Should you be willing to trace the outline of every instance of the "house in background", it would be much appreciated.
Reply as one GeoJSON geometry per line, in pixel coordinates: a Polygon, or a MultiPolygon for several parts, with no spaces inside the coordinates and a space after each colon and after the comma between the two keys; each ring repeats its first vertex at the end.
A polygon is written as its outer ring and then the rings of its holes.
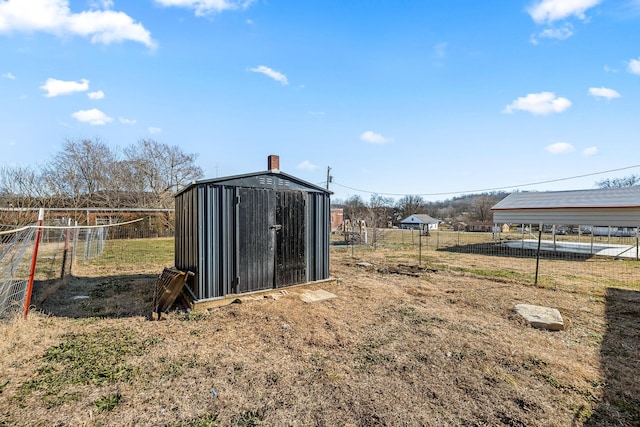
{"type": "Polygon", "coordinates": [[[465,231],[472,232],[498,232],[501,230],[496,230],[493,223],[491,222],[472,222],[468,224],[467,223],[465,230],[465,231]]]}
{"type": "Polygon", "coordinates": [[[330,212],[331,218],[331,233],[339,233],[344,231],[344,208],[331,208],[330,212]]]}
{"type": "Polygon", "coordinates": [[[440,221],[426,214],[414,214],[401,221],[400,226],[403,229],[415,229],[429,231],[437,230],[440,221]]]}

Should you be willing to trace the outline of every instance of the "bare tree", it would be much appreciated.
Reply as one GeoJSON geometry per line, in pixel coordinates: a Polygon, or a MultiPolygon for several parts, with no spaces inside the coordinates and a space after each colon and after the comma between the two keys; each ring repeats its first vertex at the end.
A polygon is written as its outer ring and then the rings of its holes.
{"type": "Polygon", "coordinates": [[[348,219],[352,222],[363,219],[365,219],[367,211],[367,207],[361,197],[356,195],[347,199],[344,203],[344,213],[347,219],[348,219]]]}
{"type": "Polygon", "coordinates": [[[372,194],[368,207],[367,224],[369,227],[369,243],[376,247],[379,241],[384,240],[384,230],[390,226],[392,222],[394,213],[393,200],[392,198],[386,198],[376,194],[372,194]]]}
{"type": "Polygon", "coordinates": [[[373,194],[370,199],[369,206],[368,223],[369,221],[370,226],[378,228],[387,228],[393,217],[393,198],[386,198],[376,194],[373,194]]]}
{"type": "Polygon", "coordinates": [[[491,208],[495,203],[495,198],[490,196],[489,194],[481,194],[474,199],[472,207],[472,218],[480,222],[490,222],[492,219],[492,215],[491,208]]]}
{"type": "Polygon", "coordinates": [[[399,199],[396,204],[397,211],[402,220],[403,219],[411,215],[425,213],[426,211],[426,205],[424,200],[421,196],[407,195],[399,199]]]}
{"type": "Polygon", "coordinates": [[[154,207],[161,208],[173,207],[173,195],[191,182],[202,177],[203,173],[202,169],[194,164],[198,155],[185,153],[177,146],[171,146],[148,139],[143,139],[133,146],[125,148],[124,153],[132,174],[139,183],[142,191],[150,194],[151,198],[148,203],[154,207]]]}
{"type": "Polygon", "coordinates": [[[620,178],[606,179],[601,180],[595,183],[598,188],[619,188],[624,187],[635,186],[640,185],[640,175],[633,174],[628,176],[620,178]]]}
{"type": "Polygon", "coordinates": [[[114,202],[108,198],[110,194],[115,191],[111,177],[116,156],[113,150],[99,139],[92,140],[86,139],[73,140],[69,139],[64,142],[62,150],[56,154],[52,160],[45,168],[46,181],[52,195],[56,196],[74,207],[110,205],[114,202]]]}
{"type": "Polygon", "coordinates": [[[6,224],[19,225],[35,221],[34,213],[28,209],[47,207],[48,198],[41,183],[40,173],[36,170],[30,167],[10,166],[2,166],[0,169],[0,203],[3,208],[15,208],[9,212],[3,212],[1,223],[6,224]]]}

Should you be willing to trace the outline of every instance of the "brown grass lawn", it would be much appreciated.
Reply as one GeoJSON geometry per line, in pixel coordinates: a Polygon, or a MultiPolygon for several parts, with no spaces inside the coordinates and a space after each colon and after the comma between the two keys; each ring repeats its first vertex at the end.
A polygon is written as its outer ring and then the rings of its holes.
{"type": "Polygon", "coordinates": [[[290,426],[561,426],[640,425],[640,286],[612,287],[600,277],[585,277],[558,264],[553,281],[543,287],[530,286],[530,260],[429,251],[419,267],[415,254],[396,249],[359,250],[354,259],[348,249],[332,248],[331,271],[338,283],[298,287],[263,298],[243,298],[242,302],[200,313],[171,312],[163,321],[148,321],[155,279],[163,266],[132,274],[112,270],[109,275],[71,279],[64,284],[43,284],[35,296],[37,308],[26,321],[15,319],[0,323],[0,425],[9,425],[290,426]],[[558,307],[568,327],[556,333],[531,328],[513,312],[518,302],[558,307]],[[301,292],[319,287],[338,296],[334,299],[308,304],[299,299],[301,292]],[[364,260],[371,266],[357,266],[364,260]]]}

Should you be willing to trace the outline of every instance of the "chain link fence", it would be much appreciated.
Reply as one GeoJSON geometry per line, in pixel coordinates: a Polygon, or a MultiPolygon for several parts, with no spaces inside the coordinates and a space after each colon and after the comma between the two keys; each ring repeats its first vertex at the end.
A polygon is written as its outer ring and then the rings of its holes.
{"type": "Polygon", "coordinates": [[[0,228],[0,317],[6,314],[22,309],[27,287],[28,271],[28,260],[26,254],[33,246],[35,239],[36,229],[31,227],[25,227],[17,228],[4,226],[0,228]]]}
{"type": "Polygon", "coordinates": [[[0,318],[10,317],[23,310],[26,305],[31,264],[35,255],[36,261],[32,282],[44,286],[51,286],[72,276],[98,277],[112,275],[115,269],[119,272],[147,272],[145,265],[150,264],[157,269],[153,254],[161,254],[161,262],[172,265],[173,251],[173,229],[166,227],[167,212],[155,212],[151,215],[143,213],[94,213],[86,217],[98,225],[78,225],[72,218],[62,216],[59,211],[47,211],[41,228],[34,224],[21,227],[0,225],[0,318]],[[40,237],[37,253],[35,243],[38,228],[40,237]],[[115,220],[131,219],[125,222],[115,223],[115,220]]]}

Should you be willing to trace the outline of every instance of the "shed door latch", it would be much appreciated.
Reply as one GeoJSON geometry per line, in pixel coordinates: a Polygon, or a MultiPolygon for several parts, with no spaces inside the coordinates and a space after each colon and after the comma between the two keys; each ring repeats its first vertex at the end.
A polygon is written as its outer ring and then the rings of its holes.
{"type": "Polygon", "coordinates": [[[278,224],[270,226],[270,229],[278,231],[282,229],[282,225],[278,224]]]}

